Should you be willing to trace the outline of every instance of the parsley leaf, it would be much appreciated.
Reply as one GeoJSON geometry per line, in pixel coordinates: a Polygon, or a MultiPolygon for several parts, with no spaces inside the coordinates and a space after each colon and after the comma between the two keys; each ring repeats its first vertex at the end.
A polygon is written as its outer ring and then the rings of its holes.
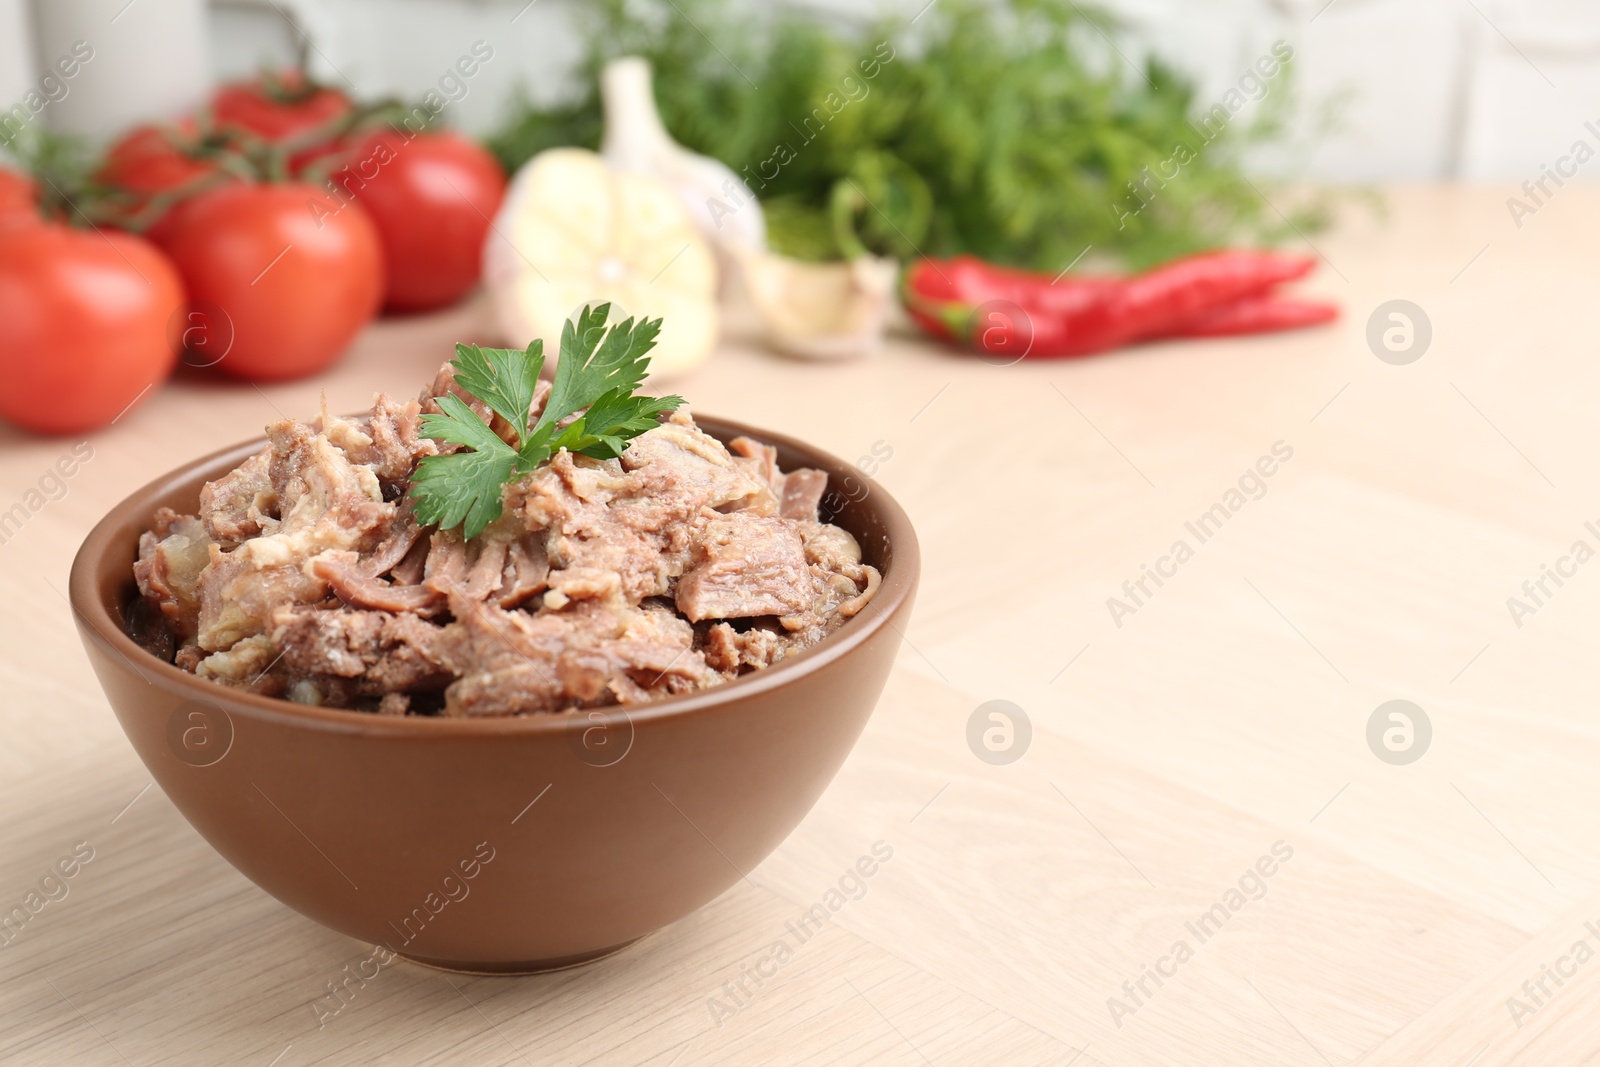
{"type": "Polygon", "coordinates": [[[642,382],[648,367],[644,354],[654,347],[661,323],[661,319],[636,321],[631,317],[607,329],[604,324],[610,312],[611,304],[584,307],[575,326],[570,320],[563,327],[561,358],[556,370],[553,389],[539,423],[555,422],[595,402],[601,395],[613,390],[628,394],[642,382]]]}
{"type": "Polygon", "coordinates": [[[539,373],[543,365],[543,341],[535,339],[524,352],[512,349],[496,349],[456,343],[457,359],[451,363],[456,369],[455,380],[461,387],[486,404],[515,428],[520,442],[528,436],[527,421],[539,373]]]}
{"type": "Polygon", "coordinates": [[[672,411],[684,402],[676,395],[662,398],[631,396],[627,390],[615,389],[604,394],[592,403],[583,415],[563,429],[552,444],[552,451],[562,449],[602,459],[619,457],[626,447],[626,439],[647,431],[657,424],[659,415],[672,411]]]}
{"type": "Polygon", "coordinates": [[[427,436],[471,449],[422,459],[414,473],[410,495],[415,499],[415,512],[422,521],[447,529],[461,525],[465,539],[476,536],[501,513],[501,491],[517,465],[519,454],[496,435],[460,398],[452,394],[437,399],[445,414],[423,416],[422,429],[427,436]]]}
{"type": "Polygon", "coordinates": [[[565,450],[603,459],[620,457],[630,439],[653,428],[661,415],[677,409],[685,400],[676,395],[659,398],[632,395],[649,370],[647,354],[656,342],[662,320],[627,320],[607,327],[610,304],[589,305],[564,326],[553,388],[535,425],[527,422],[543,360],[542,341],[536,340],[524,351],[457,344],[454,381],[514,427],[517,447],[507,444],[454,393],[436,398],[442,413],[423,416],[422,431],[428,437],[463,447],[450,455],[426,457],[419,462],[410,491],[420,521],[447,529],[460,525],[465,539],[476,537],[502,510],[501,494],[506,483],[548,461],[558,451],[565,450]]]}

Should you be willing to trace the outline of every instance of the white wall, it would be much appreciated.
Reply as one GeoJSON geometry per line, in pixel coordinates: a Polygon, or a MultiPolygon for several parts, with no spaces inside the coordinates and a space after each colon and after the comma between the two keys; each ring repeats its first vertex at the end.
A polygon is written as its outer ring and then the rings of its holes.
{"type": "Polygon", "coordinates": [[[31,45],[31,21],[26,0],[0,0],[0,102],[0,106],[8,107],[22,96],[32,85],[35,75],[33,52],[31,45]]]}
{"type": "MultiPolygon", "coordinates": [[[[1600,120],[1600,3],[1590,0],[1162,0],[1108,0],[1104,5],[1125,21],[1136,47],[1153,49],[1198,79],[1201,100],[1215,100],[1278,37],[1291,42],[1299,57],[1299,86],[1303,102],[1344,98],[1342,130],[1324,138],[1302,161],[1312,176],[1332,180],[1533,178],[1581,137],[1600,148],[1600,138],[1584,130],[1585,119],[1600,120]]],[[[575,0],[380,0],[278,0],[306,26],[315,42],[309,62],[325,79],[348,79],[364,95],[391,93],[414,96],[429,88],[477,40],[487,41],[496,51],[449,117],[467,130],[484,131],[504,117],[513,89],[522,84],[541,96],[561,91],[575,52],[575,0]]],[[[211,0],[212,67],[220,78],[247,73],[264,60],[288,61],[300,39],[269,0],[211,0]]],[[[24,83],[4,39],[6,14],[19,0],[0,0],[0,89],[24,83]]],[[[806,5],[860,18],[863,0],[811,0],[806,5]]],[[[927,0],[896,0],[875,5],[915,13],[927,0]]],[[[1600,161],[1583,172],[1600,175],[1600,161]]]]}

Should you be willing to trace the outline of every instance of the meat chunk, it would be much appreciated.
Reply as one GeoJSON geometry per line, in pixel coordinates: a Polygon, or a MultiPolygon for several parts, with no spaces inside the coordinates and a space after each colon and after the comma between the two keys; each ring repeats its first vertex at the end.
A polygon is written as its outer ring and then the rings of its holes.
{"type": "Polygon", "coordinates": [[[720,443],[694,426],[682,409],[667,422],[632,441],[620,460],[625,470],[639,472],[643,477],[633,495],[633,505],[645,509],[666,509],[689,514],[707,506],[720,511],[749,511],[764,515],[777,514],[777,498],[768,485],[740,466],[720,443]]]}
{"type": "Polygon", "coordinates": [[[640,498],[649,491],[650,476],[626,473],[616,461],[600,461],[560,452],[548,465],[515,483],[507,492],[507,506],[516,509],[527,529],[543,531],[547,562],[552,572],[573,568],[610,571],[619,575],[625,594],[633,601],[666,593],[672,579],[683,571],[691,533],[686,525],[693,513],[683,501],[652,505],[640,498]]]}
{"type": "Polygon", "coordinates": [[[803,542],[807,561],[826,570],[845,574],[853,578],[862,577],[860,572],[862,555],[859,544],[849,532],[837,526],[812,521],[800,523],[797,528],[803,542]]]}
{"type": "Polygon", "coordinates": [[[827,487],[827,476],[824,472],[803,467],[784,474],[778,466],[776,448],[742,435],[731,442],[728,448],[738,463],[767,486],[779,503],[778,513],[781,517],[809,521],[817,520],[817,508],[827,487]]]}
{"type": "Polygon", "coordinates": [[[818,522],[799,522],[796,527],[804,545],[817,597],[807,611],[781,618],[780,623],[789,635],[803,647],[816,642],[835,630],[848,618],[860,612],[873,598],[880,584],[880,575],[876,569],[861,562],[861,550],[854,537],[842,528],[818,522]]]}
{"type": "Polygon", "coordinates": [[[285,604],[311,604],[328,596],[329,585],[306,566],[313,557],[330,550],[371,551],[382,541],[396,517],[396,505],[382,501],[380,486],[370,467],[355,464],[324,435],[316,433],[304,424],[286,420],[267,428],[272,445],[266,471],[277,500],[279,515],[269,529],[229,550],[213,544],[210,561],[201,576],[198,645],[207,651],[224,650],[240,639],[264,633],[274,610],[285,604]]]}
{"type": "Polygon", "coordinates": [[[461,597],[468,600],[481,601],[497,591],[504,582],[504,568],[509,550],[506,530],[502,529],[489,531],[469,543],[463,541],[458,530],[435,532],[424,572],[423,586],[442,598],[461,597]]]}
{"type": "MultiPolygon", "coordinates": [[[[218,651],[204,657],[194,666],[194,674],[236,688],[256,688],[272,666],[278,655],[273,642],[265,636],[258,635],[239,640],[225,651],[218,651]]],[[[277,686],[266,686],[264,690],[270,694],[278,690],[277,686]]]]}
{"type": "MultiPolygon", "coordinates": [[[[417,543],[422,537],[422,530],[415,517],[409,499],[400,504],[393,519],[390,523],[388,534],[369,556],[362,560],[361,569],[368,576],[378,578],[388,574],[410,555],[417,543]]],[[[405,581],[397,577],[396,581],[405,581]]]]}
{"type": "Polygon", "coordinates": [[[633,440],[618,462],[559,453],[549,465],[517,482],[507,493],[507,506],[516,509],[529,530],[547,529],[546,552],[553,573],[568,568],[612,571],[620,576],[623,594],[633,601],[668,594],[672,583],[686,569],[691,545],[707,509],[775,515],[778,502],[767,486],[737,464],[720,444],[691,425],[669,422],[633,440]]]}
{"type": "Polygon", "coordinates": [[[431,537],[419,536],[403,559],[394,565],[390,572],[391,580],[397,584],[412,585],[420,583],[425,575],[427,560],[431,551],[431,537]]]}
{"type": "Polygon", "coordinates": [[[777,449],[749,437],[739,436],[729,443],[728,450],[736,462],[769,488],[775,496],[781,496],[784,475],[777,464],[777,449]]]}
{"type": "Polygon", "coordinates": [[[311,608],[284,608],[275,614],[271,642],[282,650],[282,667],[286,673],[311,678],[337,678],[357,680],[355,692],[375,696],[410,690],[442,689],[452,678],[442,659],[443,630],[414,616],[376,611],[331,610],[311,608]]]}
{"type": "Polygon", "coordinates": [[[439,453],[437,442],[420,435],[421,404],[416,401],[398,402],[381,392],[376,399],[370,416],[362,421],[323,416],[324,433],[352,462],[369,466],[383,487],[397,486],[408,480],[418,459],[439,453]]]}
{"type": "Polygon", "coordinates": [[[332,441],[303,423],[286,420],[268,426],[267,433],[272,446],[266,472],[277,495],[279,520],[290,529],[275,531],[282,534],[314,525],[320,517],[342,502],[355,499],[383,503],[380,482],[370,466],[354,462],[332,441]]]}
{"type": "Polygon", "coordinates": [[[322,580],[304,572],[296,562],[262,566],[236,551],[229,553],[214,544],[210,547],[211,559],[201,575],[199,625],[196,642],[205,652],[227,650],[241,640],[264,633],[275,611],[285,604],[309,604],[325,599],[329,588],[322,580]]]}
{"type": "Polygon", "coordinates": [[[550,569],[542,540],[525,535],[509,544],[499,588],[494,592],[495,602],[502,608],[518,607],[547,588],[550,569]]]}
{"type": "Polygon", "coordinates": [[[801,539],[793,523],[782,519],[737,512],[707,521],[693,545],[691,567],[676,584],[675,597],[678,608],[692,623],[711,618],[737,618],[772,615],[785,616],[804,611],[812,605],[816,595],[801,539]]]}
{"type": "Polygon", "coordinates": [[[178,643],[187,644],[195,639],[199,624],[201,573],[210,561],[212,540],[204,524],[193,516],[184,516],[162,507],[153,519],[153,529],[140,536],[138,561],[134,565],[135,579],[144,598],[158,609],[169,625],[178,643]]]}
{"type": "Polygon", "coordinates": [[[422,616],[434,616],[443,610],[445,597],[430,587],[419,584],[392,584],[368,575],[357,553],[334,550],[319,554],[307,565],[311,575],[327,583],[331,593],[347,606],[393,612],[408,612],[422,616]]]}
{"type": "Polygon", "coordinates": [[[781,634],[767,628],[758,626],[744,632],[737,631],[727,622],[718,622],[707,630],[703,643],[703,654],[707,664],[727,677],[732,678],[746,671],[763,669],[782,659],[788,652],[793,640],[786,634],[781,634]]]}
{"type": "Polygon", "coordinates": [[[269,468],[273,452],[271,446],[249,458],[237,468],[221,478],[205,484],[200,491],[200,516],[211,539],[230,546],[259,535],[276,520],[277,495],[270,478],[269,468]]]}
{"type": "Polygon", "coordinates": [[[461,677],[446,690],[445,714],[460,717],[500,716],[615,703],[636,695],[683,691],[714,682],[718,677],[692,647],[693,629],[663,608],[628,609],[618,612],[586,602],[569,610],[535,615],[458,601],[451,604],[458,621],[445,629],[442,650],[445,663],[461,677]]]}
{"type": "Polygon", "coordinates": [[[824,472],[807,468],[799,468],[784,476],[779,513],[783,518],[811,522],[815,522],[818,517],[818,508],[828,483],[828,477],[824,472]]]}

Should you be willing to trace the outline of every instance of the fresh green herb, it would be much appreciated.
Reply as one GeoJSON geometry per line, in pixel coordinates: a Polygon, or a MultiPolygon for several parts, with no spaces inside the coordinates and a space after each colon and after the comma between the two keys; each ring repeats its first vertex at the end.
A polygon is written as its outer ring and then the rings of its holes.
{"type": "Polygon", "coordinates": [[[463,447],[461,451],[422,459],[413,477],[411,491],[419,521],[448,529],[461,525],[464,538],[475,537],[502,512],[501,491],[509,481],[533,471],[562,449],[602,459],[620,457],[630,439],[656,426],[659,416],[679,408],[684,398],[674,395],[660,398],[632,395],[648,371],[647,353],[655,344],[662,320],[626,320],[607,327],[611,304],[589,305],[564,326],[553,388],[538,419],[530,428],[528,420],[544,358],[542,340],[534,340],[525,351],[456,344],[455,382],[511,426],[517,445],[509,444],[453,393],[436,399],[443,413],[423,416],[424,435],[463,447]]]}
{"type": "MultiPolygon", "coordinates": [[[[1218,100],[1202,98],[1187,77],[1155,58],[1136,67],[1122,58],[1134,53],[1114,22],[1084,0],[944,0],[920,9],[914,26],[903,19],[865,26],[803,15],[746,15],[723,0],[602,0],[590,9],[579,95],[553,104],[524,101],[519,114],[490,144],[510,168],[549,146],[598,144],[603,123],[596,79],[605,61],[622,53],[644,56],[653,64],[657,102],[668,130],[680,144],[730,165],[762,200],[771,243],[781,252],[815,260],[851,254],[856,237],[869,251],[903,258],[971,253],[993,262],[1057,273],[1092,245],[1091,261],[1108,258],[1136,268],[1239,239],[1276,240],[1320,224],[1326,204],[1299,205],[1243,171],[1246,151],[1267,145],[1283,163],[1294,99],[1290,68],[1270,79],[1265,96],[1213,136],[1200,133],[1218,100]],[[1262,189],[1289,212],[1286,220],[1263,198],[1262,189]]],[[[1312,136],[1329,121],[1313,111],[1312,136]]]]}

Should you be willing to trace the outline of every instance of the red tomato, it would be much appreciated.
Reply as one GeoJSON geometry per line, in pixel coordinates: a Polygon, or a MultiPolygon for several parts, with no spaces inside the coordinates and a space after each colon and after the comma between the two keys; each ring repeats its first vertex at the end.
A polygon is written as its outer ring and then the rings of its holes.
{"type": "Polygon", "coordinates": [[[195,135],[194,122],[185,120],[173,128],[148,125],[135,127],[111,146],[96,173],[97,179],[133,191],[155,193],[179,187],[213,172],[216,165],[191,157],[185,150],[195,135]]]}
{"type": "Polygon", "coordinates": [[[228,184],[184,202],[169,217],[169,224],[156,240],[177,265],[192,301],[214,304],[231,320],[233,345],[215,366],[228,374],[251,380],[281,380],[313,374],[332,363],[377,311],[383,292],[382,255],[377,232],[363,210],[356,204],[318,218],[308,206],[325,198],[321,190],[301,183],[275,184],[228,184]]]}
{"type": "Polygon", "coordinates": [[[37,187],[32,178],[18,171],[0,168],[0,227],[20,222],[42,221],[37,204],[37,187]]]}
{"type": "Polygon", "coordinates": [[[167,322],[184,301],[181,281],[171,263],[148,241],[130,234],[73,229],[56,223],[0,229],[0,369],[7,386],[0,390],[0,417],[41,433],[81,432],[105,425],[172,372],[177,356],[167,339],[167,322]]]}
{"type": "MultiPolygon", "coordinates": [[[[146,211],[157,196],[195,184],[216,174],[220,168],[214,162],[189,155],[195,133],[193,120],[183,120],[175,127],[140,126],[130,131],[110,148],[95,175],[98,180],[131,195],[128,203],[129,223],[146,211]]],[[[165,213],[160,217],[141,220],[152,225],[147,234],[154,240],[166,222],[165,213]]]]}
{"type": "Polygon", "coordinates": [[[271,78],[225,86],[212,99],[212,112],[218,126],[236,125],[272,142],[282,142],[330,125],[350,112],[353,106],[349,98],[335,90],[308,85],[300,72],[291,70],[271,78]]]}
{"type": "Polygon", "coordinates": [[[456,302],[479,281],[485,239],[505,192],[507,180],[497,160],[478,144],[453,133],[420,133],[408,140],[406,134],[390,129],[365,137],[331,180],[352,194],[373,219],[382,241],[387,277],[385,304],[390,310],[419,311],[444,307],[456,302]]]}

